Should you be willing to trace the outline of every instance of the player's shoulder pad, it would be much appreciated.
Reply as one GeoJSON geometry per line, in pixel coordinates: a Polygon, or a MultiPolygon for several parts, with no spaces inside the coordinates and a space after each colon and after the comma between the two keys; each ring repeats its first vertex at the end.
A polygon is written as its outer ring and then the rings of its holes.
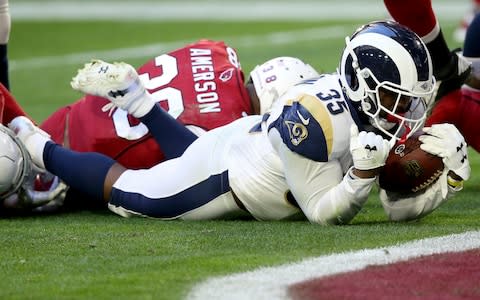
{"type": "Polygon", "coordinates": [[[304,94],[294,100],[290,100],[286,102],[280,115],[276,120],[269,124],[268,130],[275,128],[280,134],[284,144],[292,151],[312,160],[322,162],[327,162],[332,151],[333,141],[333,126],[330,114],[322,102],[313,95],[304,94]]]}

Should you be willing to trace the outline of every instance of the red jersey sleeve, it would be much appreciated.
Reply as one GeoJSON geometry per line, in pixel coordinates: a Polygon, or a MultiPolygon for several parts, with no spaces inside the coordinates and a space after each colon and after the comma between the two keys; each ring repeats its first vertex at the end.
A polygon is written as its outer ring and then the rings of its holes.
{"type": "Polygon", "coordinates": [[[25,116],[32,120],[26,113],[13,96],[9,91],[4,85],[0,83],[0,122],[5,125],[6,125],[14,118],[18,116],[25,116]]]}
{"type": "Polygon", "coordinates": [[[469,88],[465,85],[460,89],[456,90],[442,97],[435,105],[430,116],[428,118],[426,122],[426,126],[430,126],[434,124],[445,123],[451,123],[457,127],[464,137],[468,145],[470,146],[478,152],[480,152],[480,124],[478,120],[480,116],[480,91],[469,88]]]}
{"type": "MultiPolygon", "coordinates": [[[[163,108],[185,125],[193,125],[208,130],[224,125],[251,112],[251,105],[244,83],[244,77],[235,50],[221,42],[203,40],[185,47],[156,57],[139,68],[139,75],[148,90],[163,108]]],[[[88,95],[76,102],[55,112],[40,127],[50,133],[54,141],[77,151],[93,151],[105,154],[115,159],[128,168],[149,168],[164,159],[162,151],[148,131],[145,125],[118,108],[110,115],[101,109],[109,100],[88,95]]]]}

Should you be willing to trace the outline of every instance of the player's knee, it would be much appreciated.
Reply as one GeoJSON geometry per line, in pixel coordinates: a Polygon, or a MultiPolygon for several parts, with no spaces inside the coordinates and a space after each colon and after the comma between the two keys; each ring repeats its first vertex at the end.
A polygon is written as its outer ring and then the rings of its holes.
{"type": "Polygon", "coordinates": [[[114,163],[110,168],[105,179],[104,186],[104,199],[105,201],[109,201],[110,195],[114,184],[117,180],[127,169],[120,164],[118,163],[114,163]]]}

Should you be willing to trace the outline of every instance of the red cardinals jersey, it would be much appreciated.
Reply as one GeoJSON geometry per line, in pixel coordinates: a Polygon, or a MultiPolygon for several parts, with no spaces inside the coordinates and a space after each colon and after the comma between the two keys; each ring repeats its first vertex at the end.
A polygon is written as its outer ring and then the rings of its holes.
{"type": "MultiPolygon", "coordinates": [[[[138,69],[141,80],[163,108],[185,125],[193,125],[208,130],[227,124],[234,120],[252,112],[251,104],[244,82],[244,76],[235,50],[221,42],[203,40],[185,47],[156,57],[138,69]]],[[[110,101],[102,98],[88,95],[78,101],[53,113],[40,127],[49,133],[54,141],[76,151],[94,151],[106,154],[129,168],[145,168],[153,166],[164,159],[162,152],[144,124],[118,108],[110,115],[101,108],[110,101]]]]}
{"type": "Polygon", "coordinates": [[[20,106],[12,95],[4,85],[0,83],[0,123],[6,126],[12,119],[18,116],[26,116],[30,118],[20,106]]]}
{"type": "Polygon", "coordinates": [[[450,123],[455,125],[464,137],[468,145],[475,149],[478,152],[480,152],[480,121],[480,91],[469,88],[464,85],[462,88],[454,91],[441,98],[432,111],[432,113],[426,121],[426,126],[431,126],[432,124],[445,123],[450,123]]]}

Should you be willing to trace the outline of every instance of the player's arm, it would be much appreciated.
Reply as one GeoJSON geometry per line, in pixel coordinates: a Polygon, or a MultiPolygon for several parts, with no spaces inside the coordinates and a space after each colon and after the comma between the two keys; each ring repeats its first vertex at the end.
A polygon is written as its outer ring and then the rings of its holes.
{"type": "Polygon", "coordinates": [[[349,222],[360,210],[366,201],[370,191],[376,178],[360,178],[354,175],[351,168],[344,176],[339,161],[335,160],[327,162],[316,162],[301,156],[293,152],[283,145],[280,145],[278,149],[281,159],[284,163],[285,172],[288,185],[298,204],[309,221],[325,225],[343,224],[349,222]]]}
{"type": "MultiPolygon", "coordinates": [[[[322,224],[337,224],[348,223],[359,211],[367,199],[375,180],[378,168],[384,164],[390,147],[387,142],[375,134],[363,132],[359,134],[355,125],[352,131],[350,139],[351,149],[355,166],[347,171],[345,175],[340,160],[348,160],[348,152],[344,154],[344,158],[332,158],[333,138],[342,139],[345,143],[349,143],[348,134],[335,137],[332,127],[324,121],[330,118],[328,113],[318,113],[324,105],[317,106],[319,99],[313,99],[309,96],[303,96],[297,101],[292,101],[280,109],[276,107],[273,112],[273,116],[280,114],[274,121],[267,121],[269,129],[269,137],[283,164],[285,177],[292,193],[303,212],[311,222],[322,224]]],[[[348,144],[342,146],[348,151],[348,144]]]]}
{"type": "Polygon", "coordinates": [[[422,142],[421,149],[434,155],[442,157],[445,168],[440,178],[421,193],[407,197],[381,190],[380,193],[380,198],[385,211],[390,220],[403,221],[417,219],[429,214],[436,209],[459,191],[463,189],[463,182],[469,179],[471,170],[468,159],[467,146],[463,137],[457,129],[452,124],[437,124],[423,129],[429,135],[423,135],[419,138],[422,142]]]}

